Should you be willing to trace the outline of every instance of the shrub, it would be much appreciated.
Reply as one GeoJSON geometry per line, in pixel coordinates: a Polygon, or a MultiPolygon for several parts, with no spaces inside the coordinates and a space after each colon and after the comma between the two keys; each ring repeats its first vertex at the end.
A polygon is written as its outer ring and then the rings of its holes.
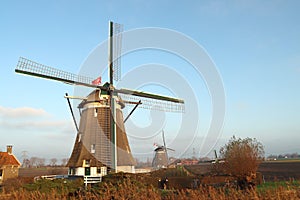
{"type": "Polygon", "coordinates": [[[255,179],[257,169],[263,158],[264,154],[264,149],[262,144],[255,139],[249,138],[242,139],[240,138],[236,138],[234,135],[230,140],[225,146],[221,148],[220,152],[222,157],[225,158],[225,162],[223,166],[226,173],[237,177],[241,185],[245,182],[250,182],[255,179]]]}

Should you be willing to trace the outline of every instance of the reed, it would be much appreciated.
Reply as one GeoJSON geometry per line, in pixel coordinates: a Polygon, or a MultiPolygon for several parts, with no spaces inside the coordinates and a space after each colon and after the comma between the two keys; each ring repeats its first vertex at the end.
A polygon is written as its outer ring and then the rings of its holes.
{"type": "Polygon", "coordinates": [[[238,190],[234,188],[223,187],[219,188],[215,188],[211,186],[201,186],[196,189],[175,189],[161,190],[150,184],[145,183],[129,178],[125,178],[112,183],[110,182],[104,182],[93,187],[86,189],[79,187],[79,188],[74,184],[72,185],[78,188],[69,187],[71,183],[55,182],[50,184],[46,181],[43,183],[35,184],[40,186],[35,188],[31,185],[29,188],[27,184],[12,191],[6,192],[5,190],[0,193],[0,199],[15,199],[24,200],[31,199],[35,200],[46,199],[63,199],[101,199],[105,200],[114,199],[138,199],[142,200],[151,199],[163,199],[167,200],[178,199],[197,199],[224,200],[231,199],[235,200],[240,199],[249,199],[253,200],[258,199],[300,199],[300,188],[299,184],[290,183],[286,183],[286,185],[276,184],[278,185],[265,186],[262,190],[260,186],[256,189],[246,190],[238,190]],[[45,184],[47,186],[41,186],[41,184],[45,184]],[[44,187],[42,189],[38,187],[44,187]]]}

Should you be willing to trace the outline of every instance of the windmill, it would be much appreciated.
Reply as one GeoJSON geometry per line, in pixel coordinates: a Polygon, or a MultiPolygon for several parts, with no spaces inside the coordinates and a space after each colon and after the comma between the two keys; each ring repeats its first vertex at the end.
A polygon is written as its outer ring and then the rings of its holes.
{"type": "Polygon", "coordinates": [[[168,150],[172,151],[176,151],[175,150],[167,147],[166,144],[165,140],[164,131],[162,130],[163,145],[157,145],[157,146],[154,151],[155,153],[155,155],[153,159],[152,166],[154,169],[167,168],[169,163],[168,152],[167,152],[168,150]]]}
{"type": "Polygon", "coordinates": [[[214,150],[215,158],[214,160],[211,160],[211,163],[215,164],[216,163],[224,163],[225,161],[225,159],[223,158],[219,158],[217,154],[217,152],[218,151],[214,150]]]}
{"type": "Polygon", "coordinates": [[[219,158],[217,154],[217,150],[214,150],[214,159],[206,159],[200,162],[209,163],[216,164],[220,163],[224,163],[225,161],[225,159],[223,158],[219,158]]]}
{"type": "Polygon", "coordinates": [[[181,99],[128,89],[117,89],[114,85],[114,80],[120,80],[120,47],[120,42],[122,25],[111,22],[109,23],[108,73],[109,81],[100,86],[101,77],[88,77],[67,72],[38,63],[22,57],[20,57],[15,72],[33,76],[57,81],[73,85],[85,86],[93,89],[93,91],[85,97],[73,97],[66,95],[77,130],[76,138],[72,153],[67,165],[69,168],[69,175],[104,175],[109,171],[116,172],[121,171],[130,172],[134,172],[134,168],[135,162],[131,152],[126,133],[124,124],[128,118],[137,107],[153,109],[151,108],[173,112],[184,112],[184,101],[181,99]],[[80,110],[80,122],[78,127],[74,117],[70,103],[68,98],[79,98],[81,101],[78,106],[80,110]],[[127,105],[135,106],[124,121],[122,110],[127,105]]]}

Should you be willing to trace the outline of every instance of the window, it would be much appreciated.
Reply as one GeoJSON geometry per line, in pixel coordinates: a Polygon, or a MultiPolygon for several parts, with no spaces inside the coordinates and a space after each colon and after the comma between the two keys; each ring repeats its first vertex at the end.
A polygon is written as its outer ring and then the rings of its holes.
{"type": "Polygon", "coordinates": [[[97,117],[98,109],[96,107],[94,110],[94,117],[97,117]]]}
{"type": "Polygon", "coordinates": [[[90,176],[91,175],[91,171],[90,167],[85,167],[85,176],[90,176]]]}
{"type": "Polygon", "coordinates": [[[97,174],[101,174],[101,167],[97,167],[97,174]]]}
{"type": "Polygon", "coordinates": [[[86,167],[89,167],[90,165],[90,160],[84,160],[84,163],[86,167]]]}
{"type": "Polygon", "coordinates": [[[3,170],[1,168],[0,170],[0,179],[1,179],[3,174],[3,170]]]}
{"type": "Polygon", "coordinates": [[[69,175],[75,175],[75,168],[70,168],[69,171],[69,175]]]}
{"type": "Polygon", "coordinates": [[[95,146],[97,145],[93,144],[91,146],[91,153],[95,153],[95,146]]]}
{"type": "Polygon", "coordinates": [[[101,174],[103,175],[107,175],[107,167],[101,167],[101,174]]]}
{"type": "Polygon", "coordinates": [[[81,138],[82,134],[80,133],[79,132],[78,141],[79,143],[81,140],[81,138]]]}

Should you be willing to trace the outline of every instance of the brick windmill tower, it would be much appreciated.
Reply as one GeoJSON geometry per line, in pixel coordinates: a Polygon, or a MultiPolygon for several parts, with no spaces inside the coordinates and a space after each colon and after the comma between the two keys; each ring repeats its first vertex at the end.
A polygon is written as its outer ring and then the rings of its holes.
{"type": "MultiPolygon", "coordinates": [[[[92,78],[74,74],[31,61],[25,58],[20,58],[15,71],[23,74],[59,81],[64,83],[83,86],[95,89],[84,98],[80,98],[82,102],[77,106],[81,111],[80,122],[78,127],[74,117],[72,109],[69,103],[77,131],[77,135],[71,156],[67,164],[70,175],[76,175],[91,176],[104,175],[109,172],[116,172],[120,171],[129,172],[135,172],[134,168],[135,162],[131,152],[124,124],[130,115],[138,106],[144,108],[153,108],[177,112],[184,110],[184,101],[181,99],[127,89],[117,89],[114,85],[114,80],[119,80],[120,74],[120,55],[113,55],[114,52],[121,52],[113,49],[116,43],[120,42],[122,27],[120,24],[109,22],[109,54],[108,67],[109,81],[101,85],[101,77],[96,77],[92,78]],[[124,121],[122,110],[126,105],[135,106],[124,121]]],[[[68,103],[71,97],[67,95],[68,103]]]]}

